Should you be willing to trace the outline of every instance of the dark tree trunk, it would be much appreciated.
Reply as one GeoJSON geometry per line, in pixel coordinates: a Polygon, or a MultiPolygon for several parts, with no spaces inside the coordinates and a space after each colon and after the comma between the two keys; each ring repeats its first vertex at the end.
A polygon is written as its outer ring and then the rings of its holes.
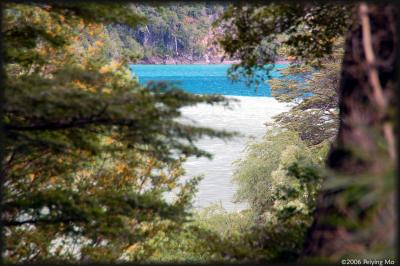
{"type": "Polygon", "coordinates": [[[355,211],[361,205],[356,202],[350,204],[344,203],[343,193],[346,188],[334,188],[326,186],[332,179],[349,178],[353,180],[364,178],[370,174],[383,179],[389,168],[393,173],[396,154],[394,132],[395,109],[396,56],[397,43],[396,38],[396,29],[397,9],[392,5],[374,5],[360,4],[354,11],[354,21],[346,40],[339,92],[340,122],[338,136],[329,153],[327,163],[332,172],[326,180],[325,185],[318,200],[314,223],[308,234],[305,251],[305,255],[315,255],[336,259],[346,254],[359,254],[367,251],[374,242],[389,246],[395,233],[394,200],[393,193],[389,193],[375,210],[372,216],[366,215],[366,210],[361,208],[355,211]],[[363,233],[363,237],[359,237],[360,232],[356,226],[347,226],[353,223],[369,227],[363,233]],[[368,217],[370,224],[363,224],[368,217]],[[344,223],[333,223],[339,220],[344,223]],[[386,232],[382,233],[383,227],[386,232]]]}

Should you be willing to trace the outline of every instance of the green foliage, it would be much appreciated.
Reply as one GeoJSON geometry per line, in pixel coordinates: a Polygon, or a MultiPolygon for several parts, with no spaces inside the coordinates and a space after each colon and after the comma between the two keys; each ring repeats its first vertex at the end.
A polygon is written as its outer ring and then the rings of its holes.
{"type": "Polygon", "coordinates": [[[336,135],[339,121],[339,100],[338,93],[341,63],[343,54],[342,44],[340,41],[335,48],[334,54],[321,60],[321,67],[317,68],[311,67],[303,64],[291,65],[288,68],[281,70],[282,77],[272,79],[268,81],[271,86],[272,96],[282,102],[297,103],[290,111],[282,113],[274,117],[274,122],[280,126],[299,133],[302,140],[311,145],[317,145],[327,141],[332,141],[336,135]]]}
{"type": "Polygon", "coordinates": [[[223,208],[221,204],[214,204],[200,210],[196,214],[195,219],[195,223],[216,233],[222,237],[224,237],[235,234],[242,234],[248,231],[248,229],[250,226],[250,214],[248,210],[244,210],[240,212],[229,212],[223,208]]]}
{"type": "MultiPolygon", "coordinates": [[[[233,180],[240,186],[235,200],[248,203],[250,208],[239,213],[230,213],[215,205],[194,214],[189,211],[199,178],[182,182],[182,163],[190,156],[211,156],[192,144],[202,136],[231,137],[232,133],[179,124],[180,108],[201,103],[228,104],[223,97],[190,95],[167,83],[154,83],[143,89],[132,76],[126,64],[140,58],[160,55],[201,57],[205,52],[204,37],[208,32],[213,16],[223,10],[222,6],[204,3],[161,6],[134,6],[57,3],[50,5],[6,5],[3,33],[5,42],[6,80],[3,123],[5,131],[5,158],[1,165],[6,173],[2,206],[6,262],[24,262],[51,259],[75,261],[198,262],[223,261],[293,261],[301,254],[306,231],[312,222],[312,214],[325,172],[323,165],[330,142],[335,135],[338,121],[338,83],[342,52],[341,38],[347,26],[351,6],[283,4],[231,6],[217,23],[226,32],[220,43],[230,57],[242,59],[241,64],[234,66],[231,75],[263,78],[276,60],[291,57],[297,61],[282,72],[283,77],[270,80],[273,96],[280,101],[297,103],[292,109],[274,118],[278,129],[269,130],[261,142],[248,145],[246,157],[238,161],[233,180]],[[165,200],[164,193],[174,193],[175,197],[170,203],[165,200]],[[137,36],[144,33],[146,39],[137,36]]],[[[369,245],[380,255],[393,255],[393,249],[385,253],[385,238],[376,228],[386,228],[392,218],[384,206],[393,202],[393,171],[388,171],[382,179],[373,175],[356,179],[345,176],[328,179],[322,188],[323,194],[335,194],[335,203],[327,202],[327,208],[333,210],[326,218],[325,225],[360,232],[355,235],[356,242],[365,242],[371,236],[383,236],[369,245]]]]}
{"type": "MultiPolygon", "coordinates": [[[[366,173],[357,176],[337,173],[330,171],[321,189],[324,196],[324,200],[320,202],[318,208],[320,212],[317,218],[318,223],[321,224],[331,232],[339,232],[347,237],[348,240],[343,244],[343,249],[331,254],[325,254],[323,255],[331,261],[338,260],[345,258],[353,258],[360,259],[364,258],[377,259],[395,259],[396,241],[392,234],[388,234],[388,230],[394,230],[397,222],[395,209],[396,203],[394,187],[395,177],[394,166],[388,163],[383,171],[377,174],[371,173],[366,173]],[[369,248],[359,248],[365,246],[369,248]]],[[[340,239],[333,239],[340,243],[340,239]]]]}
{"type": "Polygon", "coordinates": [[[192,223],[190,233],[182,235],[176,234],[170,239],[157,247],[153,261],[162,262],[169,261],[176,262],[189,260],[195,262],[222,261],[226,262],[249,261],[293,261],[299,254],[303,245],[305,233],[312,220],[310,213],[312,212],[315,206],[316,193],[320,185],[321,177],[317,170],[327,149],[310,150],[307,145],[301,142],[297,135],[292,132],[275,130],[268,133],[264,142],[250,146],[247,157],[242,162],[236,175],[236,181],[240,180],[239,187],[239,198],[244,201],[254,200],[249,209],[234,213],[228,212],[217,204],[208,207],[197,212],[192,223]],[[271,184],[270,189],[266,189],[255,192],[255,188],[262,186],[267,183],[271,184]],[[258,202],[265,198],[271,203],[267,206],[258,202]],[[273,162],[274,156],[278,156],[277,160],[273,162]],[[253,177],[259,172],[258,179],[253,177]],[[257,192],[259,197],[252,198],[257,192]],[[258,162],[249,166],[254,160],[258,162]],[[249,194],[244,194],[247,188],[249,194]],[[196,246],[195,250],[189,247],[196,246]],[[184,243],[188,243],[187,247],[184,243]]]}
{"type": "Polygon", "coordinates": [[[210,233],[195,225],[186,223],[182,226],[178,226],[170,222],[168,227],[166,226],[169,221],[165,221],[163,230],[153,230],[157,233],[148,238],[141,245],[137,245],[130,247],[124,255],[124,259],[129,260],[138,260],[137,256],[142,256],[142,260],[149,262],[164,262],[175,262],[173,263],[182,262],[208,262],[212,259],[214,251],[212,245],[209,245],[208,238],[213,237],[210,233]]]}
{"type": "Polygon", "coordinates": [[[348,25],[350,6],[330,5],[271,4],[267,6],[253,5],[231,6],[217,23],[225,30],[220,43],[230,57],[239,58],[241,63],[233,66],[230,71],[231,77],[235,79],[243,76],[250,82],[260,82],[265,80],[277,60],[295,60],[287,69],[281,70],[283,76],[267,81],[271,84],[272,95],[282,102],[294,103],[294,107],[289,111],[276,116],[272,125],[279,129],[268,131],[264,140],[259,143],[249,145],[245,158],[239,161],[233,179],[238,185],[237,200],[249,203],[253,226],[249,238],[256,242],[255,247],[261,248],[264,252],[261,258],[265,260],[294,260],[302,251],[306,232],[312,222],[312,213],[315,209],[317,193],[319,191],[324,173],[323,166],[329,145],[336,133],[338,121],[338,99],[337,92],[342,53],[341,46],[341,38],[348,25]]]}
{"type": "Polygon", "coordinates": [[[2,163],[5,174],[3,197],[3,224],[5,232],[5,257],[8,262],[21,262],[50,259],[78,261],[115,261],[121,258],[127,248],[138,243],[142,243],[158,230],[166,230],[161,226],[153,226],[149,233],[146,227],[169,221],[177,226],[185,223],[190,215],[188,212],[198,179],[181,182],[180,178],[184,173],[181,163],[189,156],[211,156],[206,152],[199,149],[192,143],[203,136],[218,137],[230,137],[231,133],[177,123],[181,107],[204,103],[227,103],[223,97],[190,95],[167,83],[152,84],[147,88],[141,87],[131,75],[125,60],[111,60],[107,53],[111,44],[103,35],[106,23],[128,23],[132,28],[141,19],[123,6],[57,4],[51,5],[23,5],[7,4],[5,12],[3,34],[5,42],[6,79],[3,123],[5,131],[5,157],[2,163]],[[176,192],[175,200],[168,204],[164,198],[164,192],[176,192]]]}
{"type": "Polygon", "coordinates": [[[305,5],[299,4],[280,4],[256,5],[231,5],[217,23],[223,28],[224,34],[219,41],[228,56],[241,59],[241,63],[233,66],[230,73],[234,77],[244,76],[251,79],[263,80],[272,68],[279,55],[286,50],[286,56],[291,56],[302,62],[307,62],[311,64],[318,64],[319,60],[332,53],[336,39],[342,36],[347,29],[351,5],[324,4],[318,5],[309,4],[305,5]]]}
{"type": "Polygon", "coordinates": [[[72,4],[74,3],[56,3],[51,5],[47,5],[43,4],[30,7],[28,6],[15,8],[15,5],[9,4],[5,10],[5,21],[3,31],[5,46],[5,53],[4,57],[6,63],[16,63],[25,65],[35,63],[44,63],[46,58],[41,57],[39,51],[36,49],[38,42],[44,42],[53,47],[61,47],[65,45],[70,41],[68,37],[74,34],[78,34],[80,20],[84,18],[87,23],[124,23],[133,27],[145,21],[144,17],[138,15],[130,11],[126,7],[116,4],[112,4],[108,6],[86,3],[72,4]]]}
{"type": "MultiPolygon", "coordinates": [[[[202,248],[198,248],[197,252],[186,254],[190,258],[196,257],[198,261],[223,261],[227,262],[244,261],[292,261],[298,257],[303,245],[306,231],[312,221],[311,212],[315,209],[316,195],[321,183],[320,167],[326,154],[326,147],[311,148],[302,141],[296,133],[281,129],[269,130],[262,142],[253,144],[248,147],[246,157],[237,163],[238,168],[233,178],[239,186],[237,194],[237,201],[249,203],[249,209],[236,213],[227,212],[219,205],[211,206],[200,211],[194,217],[194,225],[201,229],[202,235],[197,237],[197,243],[206,243],[202,248]],[[206,246],[208,251],[204,252],[206,246]]],[[[181,254],[182,247],[173,246],[181,254]]],[[[188,241],[180,239],[181,242],[188,241]]]]}
{"type": "MultiPolygon", "coordinates": [[[[324,256],[314,259],[332,259],[336,261],[342,258],[382,258],[394,257],[395,240],[388,236],[395,224],[393,183],[393,165],[387,154],[387,142],[391,143],[390,132],[386,134],[386,142],[379,132],[390,131],[390,123],[377,122],[380,117],[376,107],[369,103],[375,97],[369,96],[368,78],[356,78],[370,75],[365,73],[365,51],[354,47],[356,43],[368,43],[364,33],[369,32],[370,22],[373,46],[385,36],[385,40],[392,40],[392,28],[379,21],[392,16],[397,10],[391,5],[370,5],[355,9],[352,5],[324,4],[294,4],[240,5],[230,7],[219,21],[225,32],[220,42],[229,56],[240,59],[241,63],[231,69],[232,78],[243,76],[257,82],[264,81],[276,60],[294,61],[289,68],[283,71],[284,77],[270,81],[274,97],[283,102],[292,102],[296,104],[290,111],[277,116],[274,121],[288,130],[298,133],[306,148],[302,148],[302,154],[307,158],[293,160],[285,168],[285,174],[274,176],[273,169],[280,169],[280,153],[270,146],[248,155],[251,159],[240,165],[236,178],[241,188],[240,199],[249,201],[260,221],[260,235],[265,237],[261,242],[266,250],[275,250],[276,258],[290,258],[301,250],[301,240],[311,220],[310,212],[315,208],[315,194],[318,190],[320,176],[327,176],[323,186],[315,215],[316,219],[308,239],[306,252],[324,256]],[[327,143],[335,139],[338,125],[338,96],[341,92],[341,129],[336,142],[332,147],[328,164],[337,171],[327,173],[307,159],[309,151],[323,146],[326,154],[327,143]],[[343,52],[340,48],[342,35],[350,28],[346,48],[348,52],[342,64],[343,52]],[[283,176],[285,180],[295,179],[282,187],[272,182],[283,176]],[[260,167],[263,152],[271,154],[266,166],[260,167]],[[363,14],[365,21],[360,24],[360,16],[355,15],[363,8],[368,9],[368,15],[363,14]],[[339,85],[339,71],[343,79],[339,85]],[[372,173],[365,174],[365,168],[372,173]],[[362,143],[356,139],[365,139],[362,143]],[[264,172],[266,179],[261,178],[264,172]],[[363,165],[363,161],[371,162],[363,165]]],[[[389,80],[393,77],[391,70],[393,65],[389,63],[384,73],[378,73],[381,84],[391,84],[389,80]]],[[[382,51],[375,48],[376,58],[383,56],[382,51]]],[[[382,89],[389,95],[392,87],[382,89]]],[[[386,42],[385,51],[393,47],[386,42]]],[[[287,147],[282,147],[282,156],[286,151],[287,147]]]]}
{"type": "Polygon", "coordinates": [[[249,203],[251,207],[256,213],[261,214],[272,205],[274,200],[272,191],[278,186],[293,183],[297,180],[288,177],[286,173],[287,169],[291,164],[301,160],[308,160],[314,163],[323,162],[323,156],[319,157],[299,139],[297,133],[285,130],[281,130],[277,129],[268,131],[262,142],[249,144],[245,158],[237,162],[237,169],[234,174],[233,179],[239,186],[236,199],[239,201],[245,201],[249,203]],[[269,194],[264,192],[269,190],[269,194]]]}
{"type": "Polygon", "coordinates": [[[141,255],[146,262],[175,262],[173,263],[182,262],[207,263],[214,261],[223,262],[231,262],[255,259],[260,252],[260,249],[253,249],[251,242],[249,233],[250,217],[246,211],[239,213],[230,213],[225,210],[219,205],[213,205],[194,213],[191,222],[180,226],[176,223],[164,222],[164,226],[169,224],[169,227],[164,230],[152,230],[158,233],[153,235],[140,245],[136,244],[127,250],[124,255],[124,259],[131,260],[138,260],[136,256],[141,255]]]}
{"type": "MultiPolygon", "coordinates": [[[[293,259],[298,256],[301,251],[306,231],[312,220],[312,213],[315,207],[316,197],[321,181],[321,168],[327,149],[317,148],[311,148],[301,141],[297,133],[280,128],[268,131],[262,142],[249,145],[245,158],[238,161],[236,171],[232,179],[238,184],[237,201],[246,202],[250,205],[252,235],[256,236],[257,246],[266,252],[264,259],[271,260],[293,259]]],[[[254,236],[249,238],[254,239],[254,236]]]]}

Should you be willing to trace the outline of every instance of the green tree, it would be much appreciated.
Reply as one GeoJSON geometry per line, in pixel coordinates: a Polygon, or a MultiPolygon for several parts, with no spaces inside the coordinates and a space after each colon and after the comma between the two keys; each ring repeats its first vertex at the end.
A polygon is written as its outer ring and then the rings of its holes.
{"type": "Polygon", "coordinates": [[[242,61],[231,68],[231,76],[236,77],[243,76],[255,81],[265,80],[265,76],[273,67],[274,62],[281,58],[283,50],[286,55],[294,58],[299,62],[304,62],[314,65],[319,65],[320,60],[333,52],[337,39],[343,36],[349,24],[351,11],[351,5],[322,4],[318,5],[310,3],[304,5],[300,4],[263,4],[248,5],[231,5],[216,22],[222,29],[224,33],[219,41],[228,56],[234,58],[238,58],[242,61]]]}
{"type": "Polygon", "coordinates": [[[186,125],[177,122],[181,107],[201,103],[227,103],[222,97],[190,95],[168,84],[154,84],[147,88],[141,87],[131,75],[125,61],[111,61],[107,53],[107,43],[100,39],[83,38],[82,32],[92,37],[104,31],[104,25],[111,23],[121,23],[133,27],[144,20],[124,6],[112,5],[56,3],[23,5],[6,4],[3,28],[6,67],[5,102],[3,115],[5,155],[2,164],[4,179],[2,206],[2,218],[5,240],[4,251],[6,262],[21,262],[54,259],[89,261],[95,260],[114,261],[120,259],[126,249],[137,243],[145,241],[150,234],[146,228],[150,225],[156,230],[164,230],[159,225],[168,220],[177,226],[187,220],[190,203],[198,178],[183,183],[178,180],[184,174],[180,164],[189,156],[211,156],[192,144],[195,140],[205,135],[213,137],[230,137],[231,133],[186,125]],[[163,194],[168,191],[176,191],[176,198],[171,202],[166,202],[163,194]]]}
{"type": "Polygon", "coordinates": [[[315,215],[316,219],[308,234],[304,255],[323,256],[335,260],[345,256],[365,255],[369,251],[381,256],[389,255],[381,250],[393,251],[394,241],[380,233],[379,228],[394,228],[393,210],[393,190],[394,160],[396,156],[395,144],[394,119],[396,113],[394,95],[396,51],[397,41],[395,36],[398,9],[392,4],[368,5],[363,3],[354,5],[340,5],[330,4],[314,5],[310,3],[306,5],[294,4],[278,4],[250,6],[246,5],[231,7],[221,20],[226,35],[219,41],[230,56],[236,56],[243,61],[232,69],[233,75],[265,79],[265,73],[271,69],[283,48],[287,49],[289,55],[300,63],[318,66],[334,51],[334,43],[348,31],[344,47],[344,55],[341,65],[340,83],[338,84],[339,130],[328,155],[327,164],[332,171],[325,182],[319,198],[315,215]]]}
{"type": "Polygon", "coordinates": [[[336,136],[339,122],[339,100],[338,93],[340,74],[340,69],[343,52],[338,47],[333,55],[320,61],[321,66],[318,68],[307,65],[290,65],[285,69],[281,70],[282,77],[272,79],[268,81],[271,86],[272,96],[279,101],[289,103],[296,103],[288,112],[282,113],[274,117],[274,123],[280,126],[299,133],[302,140],[309,145],[323,145],[324,142],[332,142],[336,136]]]}
{"type": "Polygon", "coordinates": [[[262,259],[273,260],[284,260],[296,258],[301,252],[307,228],[311,225],[313,212],[315,207],[317,194],[322,180],[321,173],[328,146],[309,148],[306,143],[301,140],[297,133],[280,128],[267,131],[262,141],[248,145],[245,157],[237,162],[237,168],[233,176],[233,180],[238,186],[236,201],[248,203],[251,220],[251,232],[255,233],[258,247],[264,249],[268,255],[262,259]]]}
{"type": "Polygon", "coordinates": [[[397,127],[398,105],[395,95],[395,85],[398,81],[396,68],[398,40],[396,36],[397,29],[398,8],[390,4],[382,4],[376,5],[361,3],[353,9],[353,23],[346,38],[339,91],[340,120],[338,134],[328,156],[327,164],[336,174],[327,178],[323,193],[321,194],[316,212],[316,219],[308,237],[309,241],[306,250],[307,254],[315,254],[328,257],[333,260],[343,257],[365,256],[371,254],[377,258],[394,258],[396,244],[394,239],[388,236],[393,234],[396,222],[395,213],[395,196],[394,186],[396,171],[395,163],[397,156],[395,135],[399,133],[397,127]],[[379,228],[389,228],[383,233],[379,228]],[[332,213],[337,214],[333,218],[332,213]]]}

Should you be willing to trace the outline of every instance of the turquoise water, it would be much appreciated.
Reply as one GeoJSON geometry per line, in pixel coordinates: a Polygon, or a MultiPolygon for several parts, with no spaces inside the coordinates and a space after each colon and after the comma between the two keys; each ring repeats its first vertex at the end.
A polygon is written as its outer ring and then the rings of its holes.
{"type": "MultiPolygon", "coordinates": [[[[227,75],[227,71],[231,65],[226,64],[192,65],[130,65],[133,74],[139,78],[139,82],[144,85],[150,81],[163,81],[176,82],[180,88],[188,92],[198,94],[218,94],[234,96],[262,96],[267,97],[271,96],[270,86],[267,84],[260,84],[257,89],[255,85],[249,86],[243,81],[232,82],[227,75]]],[[[285,64],[277,64],[271,74],[272,77],[276,77],[280,76],[279,69],[288,66],[285,64]]]]}

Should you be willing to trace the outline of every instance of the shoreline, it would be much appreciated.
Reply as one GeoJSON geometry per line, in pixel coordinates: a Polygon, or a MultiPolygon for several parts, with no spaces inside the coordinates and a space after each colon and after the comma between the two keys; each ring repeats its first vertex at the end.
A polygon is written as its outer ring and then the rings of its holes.
{"type": "MultiPolygon", "coordinates": [[[[135,63],[131,62],[129,64],[151,65],[215,65],[220,64],[225,65],[240,64],[241,60],[225,60],[221,61],[215,60],[210,61],[202,60],[197,60],[193,61],[189,60],[171,59],[169,60],[162,61],[158,60],[155,60],[151,62],[150,60],[139,60],[135,63]]],[[[290,64],[291,62],[292,61],[286,60],[277,60],[274,64],[290,64]]]]}
{"type": "Polygon", "coordinates": [[[137,61],[139,62],[133,63],[129,63],[132,64],[153,65],[211,65],[222,64],[226,65],[235,64],[239,64],[241,60],[233,60],[215,61],[210,61],[200,60],[192,61],[186,60],[188,61],[181,60],[177,61],[173,60],[169,60],[164,62],[156,61],[151,62],[142,60],[137,61]]]}

